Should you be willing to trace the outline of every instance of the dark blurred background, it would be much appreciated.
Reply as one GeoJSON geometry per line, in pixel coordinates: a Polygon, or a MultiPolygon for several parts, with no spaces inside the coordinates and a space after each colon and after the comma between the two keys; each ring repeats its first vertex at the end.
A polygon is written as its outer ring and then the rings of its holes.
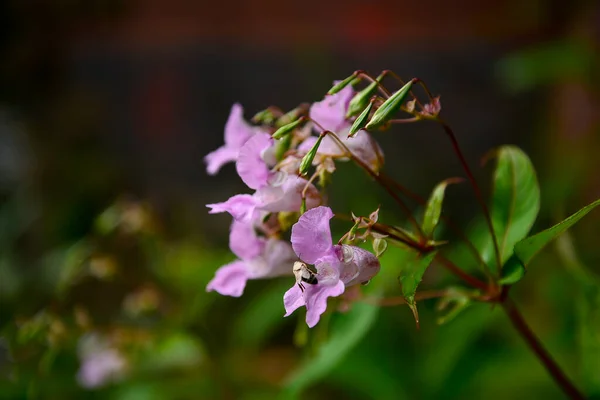
{"type": "MultiPolygon", "coordinates": [[[[246,118],[273,104],[287,111],[302,102],[320,100],[334,81],[362,68],[375,75],[388,68],[405,78],[420,77],[442,101],[443,116],[452,126],[486,193],[491,168],[479,168],[481,158],[494,146],[511,143],[524,148],[536,166],[542,190],[542,210],[535,229],[543,229],[600,196],[598,56],[600,33],[600,5],[595,1],[461,1],[285,2],[272,0],[217,2],[183,0],[157,1],[6,0],[0,3],[0,356],[0,398],[79,398],[86,395],[111,398],[272,398],[306,353],[297,346],[296,316],[283,320],[280,297],[290,281],[252,282],[243,298],[231,300],[203,290],[217,267],[233,258],[226,247],[230,216],[208,214],[205,206],[246,190],[230,164],[216,177],[207,176],[202,157],[222,144],[224,124],[234,101],[243,104],[246,118]],[[127,376],[116,382],[87,393],[75,379],[81,360],[81,336],[98,331],[129,352],[127,376]],[[262,316],[268,316],[245,341],[243,332],[262,316]]],[[[441,398],[562,397],[548,377],[498,313],[478,305],[450,325],[437,328],[433,306],[423,311],[421,331],[416,331],[407,308],[382,309],[373,328],[351,353],[309,385],[310,398],[441,398]]],[[[515,291],[535,329],[576,379],[584,380],[579,361],[573,295],[578,289],[552,251],[515,291]]],[[[427,123],[402,126],[376,136],[386,155],[386,171],[425,197],[437,181],[463,173],[446,139],[436,126],[427,123]]],[[[383,217],[399,219],[388,200],[380,199],[371,182],[348,169],[333,186],[330,198],[343,212],[368,211],[383,203],[383,217]],[[347,192],[366,193],[362,196],[346,197],[347,192]]],[[[580,262],[598,273],[600,228],[597,216],[578,225],[573,234],[580,262]]],[[[477,213],[467,186],[452,190],[447,208],[466,224],[477,213]]]]}

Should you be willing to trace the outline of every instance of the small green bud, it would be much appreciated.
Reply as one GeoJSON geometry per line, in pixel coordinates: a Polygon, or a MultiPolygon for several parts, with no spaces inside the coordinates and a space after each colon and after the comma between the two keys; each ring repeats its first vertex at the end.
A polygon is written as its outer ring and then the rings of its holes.
{"type": "Polygon", "coordinates": [[[275,147],[275,156],[277,161],[281,161],[283,158],[286,152],[290,149],[292,142],[293,135],[287,135],[284,136],[281,140],[277,141],[275,147]]]}
{"type": "Polygon", "coordinates": [[[382,104],[375,112],[369,123],[366,126],[367,129],[377,128],[391,119],[395,113],[399,110],[402,103],[410,91],[415,78],[407,83],[382,104]]]}
{"type": "Polygon", "coordinates": [[[269,125],[273,123],[277,118],[277,117],[272,108],[267,108],[267,109],[260,111],[254,115],[251,119],[251,121],[258,124],[262,124],[269,125]]]}
{"type": "Polygon", "coordinates": [[[343,80],[334,85],[328,92],[327,95],[332,95],[337,93],[343,89],[351,83],[357,79],[357,74],[356,72],[351,75],[343,80]]]}
{"type": "Polygon", "coordinates": [[[276,127],[281,127],[295,121],[300,117],[307,112],[310,106],[309,104],[305,103],[295,108],[283,115],[278,118],[275,124],[276,127]]]}
{"type": "Polygon", "coordinates": [[[354,122],[350,129],[348,137],[349,136],[354,136],[357,132],[365,127],[368,121],[368,118],[373,107],[374,102],[370,102],[368,105],[354,122]]]}
{"type": "Polygon", "coordinates": [[[316,155],[323,138],[326,135],[321,134],[313,146],[307,154],[303,158],[300,165],[299,169],[299,173],[301,176],[306,174],[312,163],[316,155]]]}
{"type": "Polygon", "coordinates": [[[377,238],[373,240],[373,249],[375,254],[377,258],[381,257],[386,250],[388,246],[388,242],[384,239],[380,238],[377,238]]]}
{"type": "Polygon", "coordinates": [[[291,132],[297,127],[304,121],[304,118],[300,118],[300,119],[285,125],[276,130],[271,136],[275,139],[280,139],[291,132]]]}
{"type": "Polygon", "coordinates": [[[372,83],[353,97],[349,104],[348,109],[346,116],[348,118],[352,116],[356,115],[362,111],[366,107],[372,96],[376,93],[378,86],[381,81],[385,76],[385,74],[380,74],[376,79],[376,81],[372,83]]]}

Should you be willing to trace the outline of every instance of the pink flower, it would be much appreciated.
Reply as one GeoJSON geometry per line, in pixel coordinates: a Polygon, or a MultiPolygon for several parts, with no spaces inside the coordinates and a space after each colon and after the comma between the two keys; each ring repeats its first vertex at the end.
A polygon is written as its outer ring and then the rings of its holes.
{"type": "Polygon", "coordinates": [[[291,274],[292,265],[296,258],[289,243],[281,240],[273,239],[267,239],[257,236],[254,223],[241,222],[234,220],[231,227],[230,236],[230,247],[232,251],[239,259],[223,266],[217,270],[215,276],[207,285],[206,291],[216,291],[223,295],[237,297],[241,296],[249,279],[258,279],[291,274]]]}
{"type": "Polygon", "coordinates": [[[292,228],[291,240],[293,249],[300,259],[306,263],[315,265],[317,272],[317,284],[305,284],[303,290],[296,284],[284,294],[285,316],[289,316],[293,311],[302,306],[307,307],[306,322],[309,327],[315,326],[318,322],[322,313],[326,310],[328,297],[336,297],[344,293],[346,287],[369,280],[378,273],[380,266],[378,259],[371,253],[356,246],[338,245],[333,245],[330,229],[329,220],[333,217],[333,213],[329,207],[320,206],[306,212],[292,228]]]}
{"type": "Polygon", "coordinates": [[[263,131],[259,128],[248,124],[243,118],[243,109],[241,105],[236,103],[232,107],[227,121],[225,127],[224,138],[225,144],[221,147],[205,156],[204,160],[207,165],[207,173],[211,175],[215,175],[223,165],[229,162],[237,160],[240,148],[245,144],[247,140],[255,134],[263,131]]]}
{"type": "MultiPolygon", "coordinates": [[[[350,85],[333,95],[327,95],[322,101],[313,103],[309,111],[310,118],[321,126],[325,130],[336,132],[350,127],[350,122],[346,120],[346,115],[349,103],[354,95],[355,93],[351,85],[350,85]]],[[[316,129],[320,132],[321,128],[317,126],[316,129]]]]}
{"type": "Polygon", "coordinates": [[[307,210],[320,204],[321,198],[318,190],[304,179],[294,175],[290,175],[283,171],[271,171],[269,165],[274,163],[270,151],[273,146],[273,139],[267,134],[259,133],[254,136],[243,145],[239,152],[239,157],[236,163],[236,168],[243,181],[251,188],[256,190],[254,195],[243,194],[234,196],[222,203],[208,204],[207,207],[211,208],[210,214],[228,212],[237,220],[248,222],[252,219],[256,210],[263,210],[271,212],[294,212],[300,210],[302,199],[302,192],[307,185],[306,198],[307,210]]]}
{"type": "Polygon", "coordinates": [[[77,375],[77,379],[81,386],[88,388],[94,388],[102,386],[114,381],[121,379],[125,373],[127,368],[127,363],[125,359],[117,349],[110,346],[108,340],[96,334],[88,334],[81,338],[78,345],[78,352],[81,359],[81,365],[77,375]]]}

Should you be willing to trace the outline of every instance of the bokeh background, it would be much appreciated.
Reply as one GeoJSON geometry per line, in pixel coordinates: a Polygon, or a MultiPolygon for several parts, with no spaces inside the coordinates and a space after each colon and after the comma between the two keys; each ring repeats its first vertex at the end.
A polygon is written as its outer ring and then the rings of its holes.
{"type": "MultiPolygon", "coordinates": [[[[436,1],[234,1],[4,0],[0,10],[0,398],[222,399],[258,399],[299,394],[304,398],[387,399],[564,398],[510,325],[500,310],[474,304],[452,321],[438,327],[434,301],[421,304],[421,329],[416,331],[411,312],[405,306],[359,309],[358,320],[335,314],[339,329],[302,329],[302,313],[283,319],[282,295],[292,278],[250,282],[243,298],[226,298],[204,290],[217,267],[235,258],[226,248],[230,217],[207,214],[206,205],[246,190],[230,164],[216,177],[207,176],[202,157],[222,144],[223,126],[234,101],[244,105],[246,118],[273,104],[285,110],[322,98],[334,79],[342,79],[358,68],[376,73],[389,68],[405,78],[420,77],[441,98],[444,118],[451,124],[485,192],[489,192],[490,167],[481,167],[480,160],[494,146],[511,143],[520,146],[532,157],[542,189],[542,210],[533,231],[547,227],[600,196],[599,74],[600,6],[596,1],[436,1]],[[80,377],[86,358],[103,348],[123,371],[101,385],[86,385],[80,377]]],[[[600,394],[600,364],[600,298],[590,276],[600,272],[600,225],[597,211],[541,256],[513,293],[533,328],[566,371],[586,392],[600,394]]],[[[442,131],[431,123],[401,126],[377,137],[385,151],[387,172],[424,197],[442,179],[463,173],[442,131]]],[[[382,218],[396,223],[402,216],[360,170],[342,167],[329,193],[337,212],[368,212],[382,204],[382,218]]],[[[468,186],[452,188],[446,209],[466,225],[478,213],[468,186]]],[[[426,289],[457,282],[435,266],[424,279],[426,289]]],[[[382,262],[393,282],[394,252],[382,262]]]]}

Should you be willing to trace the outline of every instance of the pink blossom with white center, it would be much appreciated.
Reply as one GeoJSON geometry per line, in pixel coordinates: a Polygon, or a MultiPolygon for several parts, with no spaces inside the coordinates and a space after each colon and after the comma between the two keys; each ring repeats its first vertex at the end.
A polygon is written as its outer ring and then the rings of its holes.
{"type": "Polygon", "coordinates": [[[267,239],[257,236],[254,223],[241,222],[233,220],[229,237],[231,251],[240,258],[221,267],[216,271],[215,277],[207,284],[206,291],[216,291],[223,295],[238,297],[242,295],[248,280],[253,279],[259,279],[291,274],[293,263],[297,258],[288,242],[271,238],[267,239]]]}
{"type": "Polygon", "coordinates": [[[378,259],[371,253],[359,247],[342,245],[333,245],[329,223],[334,214],[329,207],[320,206],[306,212],[292,228],[291,240],[293,249],[300,259],[308,264],[315,264],[318,283],[304,285],[304,291],[296,284],[285,293],[284,298],[285,316],[289,316],[293,311],[302,306],[307,307],[306,322],[309,327],[313,327],[319,322],[321,314],[327,309],[327,297],[336,297],[344,293],[346,287],[368,281],[379,272],[380,266],[378,259]]]}

